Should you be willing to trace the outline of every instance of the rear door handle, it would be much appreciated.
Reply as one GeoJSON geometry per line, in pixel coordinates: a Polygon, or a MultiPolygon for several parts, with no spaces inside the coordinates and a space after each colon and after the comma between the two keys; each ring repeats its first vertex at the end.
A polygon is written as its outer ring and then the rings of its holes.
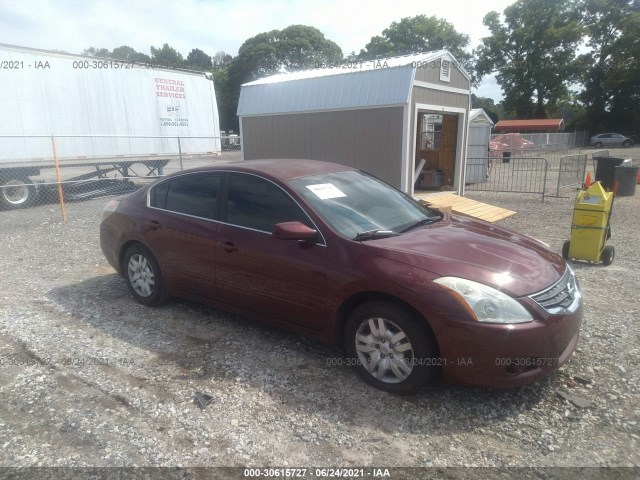
{"type": "Polygon", "coordinates": [[[146,221],[144,222],[144,226],[149,229],[155,230],[161,228],[162,228],[163,225],[159,222],[155,220],[151,220],[153,221],[146,221]]]}
{"type": "Polygon", "coordinates": [[[223,243],[224,246],[223,247],[225,251],[229,253],[233,253],[238,251],[238,247],[232,242],[228,241],[223,243]]]}

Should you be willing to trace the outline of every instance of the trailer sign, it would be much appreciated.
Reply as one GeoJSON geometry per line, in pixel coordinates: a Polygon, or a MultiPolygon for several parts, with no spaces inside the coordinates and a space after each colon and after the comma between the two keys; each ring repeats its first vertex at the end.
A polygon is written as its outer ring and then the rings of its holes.
{"type": "Polygon", "coordinates": [[[167,97],[183,99],[186,98],[185,91],[185,87],[184,82],[180,80],[176,80],[161,78],[155,78],[156,88],[156,95],[159,97],[167,97]]]}

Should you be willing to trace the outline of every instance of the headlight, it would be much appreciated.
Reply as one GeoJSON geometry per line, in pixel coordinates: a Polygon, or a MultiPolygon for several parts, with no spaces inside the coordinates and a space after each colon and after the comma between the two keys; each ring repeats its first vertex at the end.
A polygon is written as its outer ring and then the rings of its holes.
{"type": "Polygon", "coordinates": [[[535,241],[543,245],[549,250],[551,250],[550,244],[534,237],[528,237],[535,241]]]}
{"type": "Polygon", "coordinates": [[[454,277],[442,277],[433,281],[447,289],[461,302],[465,302],[466,309],[472,313],[478,321],[489,323],[516,324],[533,321],[532,317],[522,305],[509,296],[491,287],[466,279],[454,277]]]}

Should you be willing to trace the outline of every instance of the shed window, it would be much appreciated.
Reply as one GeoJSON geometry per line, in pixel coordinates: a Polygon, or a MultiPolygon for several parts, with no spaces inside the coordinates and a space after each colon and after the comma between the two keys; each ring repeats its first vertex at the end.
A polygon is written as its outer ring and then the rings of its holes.
{"type": "Polygon", "coordinates": [[[438,114],[433,114],[425,113],[423,117],[421,139],[421,146],[423,150],[440,150],[442,134],[442,124],[443,116],[438,114]]]}

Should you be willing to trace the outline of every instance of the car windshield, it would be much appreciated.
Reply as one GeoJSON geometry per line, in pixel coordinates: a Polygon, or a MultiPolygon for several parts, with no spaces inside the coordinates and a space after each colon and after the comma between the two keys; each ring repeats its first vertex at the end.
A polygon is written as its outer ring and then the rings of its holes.
{"type": "Polygon", "coordinates": [[[361,171],[344,171],[298,178],[290,181],[289,185],[305,199],[325,221],[345,237],[358,240],[368,240],[401,234],[409,230],[440,220],[442,217],[439,213],[422,206],[411,198],[379,180],[361,171]]]}

